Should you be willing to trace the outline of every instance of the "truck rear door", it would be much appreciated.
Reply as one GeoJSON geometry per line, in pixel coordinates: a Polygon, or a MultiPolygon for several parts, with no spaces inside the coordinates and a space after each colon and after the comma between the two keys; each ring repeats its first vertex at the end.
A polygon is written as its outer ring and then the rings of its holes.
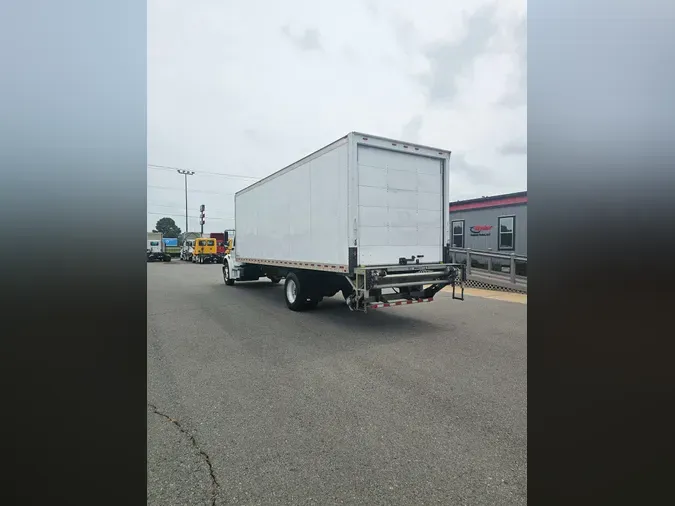
{"type": "Polygon", "coordinates": [[[436,263],[442,261],[443,215],[445,208],[443,204],[443,163],[441,159],[395,151],[373,146],[357,144],[359,237],[358,256],[358,265],[387,265],[398,264],[400,258],[420,257],[419,263],[436,263]]]}

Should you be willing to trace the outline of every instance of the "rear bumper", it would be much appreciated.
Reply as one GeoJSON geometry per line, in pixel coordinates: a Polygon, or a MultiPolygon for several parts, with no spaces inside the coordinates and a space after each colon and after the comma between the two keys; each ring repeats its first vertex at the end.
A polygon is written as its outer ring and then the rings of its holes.
{"type": "Polygon", "coordinates": [[[464,300],[464,283],[466,279],[466,272],[462,264],[446,263],[436,264],[392,265],[361,267],[354,268],[354,276],[352,281],[354,292],[347,302],[350,309],[366,311],[371,308],[375,309],[433,301],[434,296],[446,286],[453,286],[452,295],[453,299],[464,300]]]}
{"type": "Polygon", "coordinates": [[[467,279],[464,264],[444,263],[436,264],[420,264],[404,266],[398,265],[363,267],[355,269],[356,273],[364,278],[366,290],[380,290],[384,289],[414,287],[422,285],[439,285],[444,286],[463,282],[467,279]]]}

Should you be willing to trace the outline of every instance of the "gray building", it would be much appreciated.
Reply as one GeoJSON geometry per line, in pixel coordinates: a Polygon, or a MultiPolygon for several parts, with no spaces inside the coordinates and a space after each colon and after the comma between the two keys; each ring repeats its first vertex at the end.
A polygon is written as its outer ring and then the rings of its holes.
{"type": "Polygon", "coordinates": [[[527,256],[527,191],[454,202],[450,203],[449,210],[451,237],[451,246],[457,248],[468,248],[475,250],[491,251],[498,253],[514,253],[518,255],[527,256]]]}

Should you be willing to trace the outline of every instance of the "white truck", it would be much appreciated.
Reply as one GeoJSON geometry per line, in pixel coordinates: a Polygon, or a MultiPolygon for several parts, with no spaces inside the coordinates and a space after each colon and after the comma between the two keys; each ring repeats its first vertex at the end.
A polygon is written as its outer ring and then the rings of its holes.
{"type": "Polygon", "coordinates": [[[194,253],[194,240],[202,236],[200,233],[192,232],[187,232],[182,234],[180,239],[181,245],[180,256],[179,254],[180,260],[193,262],[194,253]]]}
{"type": "Polygon", "coordinates": [[[194,253],[194,243],[195,239],[186,239],[183,244],[181,248],[180,255],[180,259],[184,261],[192,261],[194,253]]]}
{"type": "Polygon", "coordinates": [[[235,194],[235,226],[237,233],[233,249],[223,260],[223,277],[226,285],[268,277],[274,284],[285,278],[284,293],[288,308],[297,311],[316,306],[324,297],[332,297],[341,291],[350,310],[366,312],[371,309],[432,301],[435,294],[447,286],[452,286],[452,298],[464,300],[465,266],[452,263],[448,247],[449,239],[448,192],[450,151],[353,132],[344,137],[235,194]]]}
{"type": "Polygon", "coordinates": [[[148,232],[147,235],[147,247],[146,245],[147,262],[161,261],[166,262],[170,262],[171,258],[170,254],[166,253],[163,238],[163,234],[158,232],[148,232]]]}

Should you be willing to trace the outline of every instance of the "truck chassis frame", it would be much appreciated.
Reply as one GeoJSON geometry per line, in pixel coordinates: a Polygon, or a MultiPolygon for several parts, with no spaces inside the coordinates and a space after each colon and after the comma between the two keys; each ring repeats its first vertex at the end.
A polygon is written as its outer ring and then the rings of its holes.
{"type": "Polygon", "coordinates": [[[157,261],[162,262],[169,262],[171,261],[171,257],[172,256],[167,253],[163,253],[154,252],[150,253],[147,253],[147,262],[153,262],[157,261]]]}
{"type": "Polygon", "coordinates": [[[226,285],[232,285],[237,281],[254,281],[267,276],[273,283],[277,283],[282,279],[286,279],[285,288],[286,304],[291,310],[298,311],[314,307],[325,297],[332,297],[341,291],[350,310],[367,313],[369,309],[377,309],[433,301],[436,294],[447,286],[452,286],[452,299],[464,300],[464,287],[466,279],[466,272],[464,264],[448,263],[370,266],[354,268],[351,274],[336,273],[277,265],[252,263],[236,264],[229,255],[223,262],[223,275],[226,285]],[[289,289],[289,280],[293,284],[294,296],[289,289]]]}
{"type": "Polygon", "coordinates": [[[191,257],[191,261],[194,263],[203,264],[207,264],[222,263],[222,257],[215,253],[213,254],[193,254],[191,257]]]}

